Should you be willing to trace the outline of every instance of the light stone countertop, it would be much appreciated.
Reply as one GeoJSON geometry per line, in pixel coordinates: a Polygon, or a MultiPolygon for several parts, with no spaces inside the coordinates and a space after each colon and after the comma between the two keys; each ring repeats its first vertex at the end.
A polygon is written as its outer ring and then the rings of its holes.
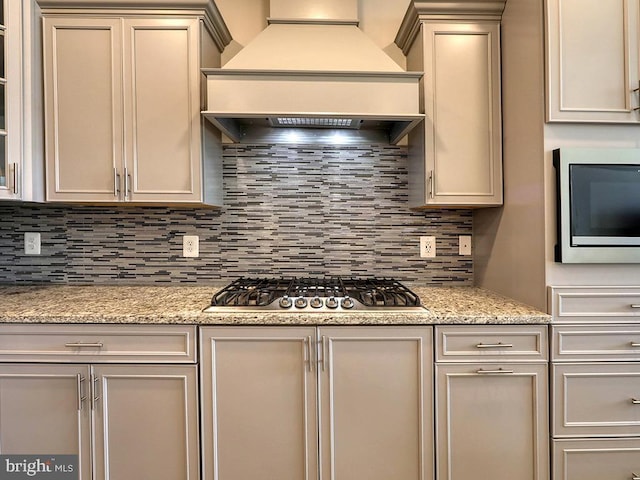
{"type": "Polygon", "coordinates": [[[489,291],[472,287],[423,287],[409,286],[420,298],[427,311],[418,313],[368,312],[326,313],[313,312],[297,314],[293,312],[225,313],[202,313],[203,309],[209,305],[212,296],[222,286],[80,286],[58,285],[26,286],[5,285],[0,287],[0,323],[58,323],[169,324],[234,325],[397,325],[444,324],[549,324],[552,317],[533,308],[489,291]]]}

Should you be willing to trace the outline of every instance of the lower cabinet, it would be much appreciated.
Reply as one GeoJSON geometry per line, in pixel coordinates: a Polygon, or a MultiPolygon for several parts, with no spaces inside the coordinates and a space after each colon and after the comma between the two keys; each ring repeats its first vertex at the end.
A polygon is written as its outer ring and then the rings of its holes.
{"type": "Polygon", "coordinates": [[[61,454],[79,455],[79,479],[152,480],[160,478],[189,480],[198,478],[198,461],[197,374],[195,365],[164,366],[110,365],[1,364],[0,371],[0,452],[4,454],[61,454]]]}
{"type": "Polygon", "coordinates": [[[436,475],[439,480],[464,480],[470,478],[501,480],[542,480],[548,478],[548,465],[547,364],[485,364],[481,365],[436,365],[436,443],[438,447],[437,468],[436,475]]]}
{"type": "Polygon", "coordinates": [[[91,468],[90,419],[89,409],[85,407],[86,401],[85,389],[90,377],[90,368],[85,365],[42,365],[0,364],[0,454],[26,454],[79,455],[79,480],[90,480],[92,476],[91,468]]]}
{"type": "Polygon", "coordinates": [[[2,324],[0,328],[0,453],[24,455],[79,455],[79,480],[199,480],[198,379],[195,351],[196,327],[187,325],[36,325],[2,324]]]}
{"type": "Polygon", "coordinates": [[[201,332],[202,409],[203,428],[203,478],[209,480],[274,480],[328,479],[337,480],[429,480],[433,478],[432,369],[432,329],[426,327],[202,327],[201,332]]]}
{"type": "Polygon", "coordinates": [[[640,440],[636,438],[630,439],[613,438],[611,439],[591,439],[557,440],[553,441],[554,475],[554,480],[638,480],[640,476],[640,440]]]}
{"type": "Polygon", "coordinates": [[[436,393],[435,397],[436,425],[436,479],[441,480],[466,480],[470,478],[498,480],[549,480],[549,432],[547,327],[538,325],[514,325],[510,326],[486,325],[449,325],[436,327],[436,393]]]}

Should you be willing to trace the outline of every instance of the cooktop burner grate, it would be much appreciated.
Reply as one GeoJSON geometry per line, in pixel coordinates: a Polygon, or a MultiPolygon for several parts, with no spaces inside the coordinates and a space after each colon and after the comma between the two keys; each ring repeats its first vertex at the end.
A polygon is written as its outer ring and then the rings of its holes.
{"type": "Polygon", "coordinates": [[[212,299],[211,306],[205,309],[206,312],[269,310],[301,312],[324,311],[401,311],[424,311],[419,298],[416,294],[396,280],[389,278],[354,278],[350,277],[298,278],[243,278],[236,280],[215,294],[212,299]]]}

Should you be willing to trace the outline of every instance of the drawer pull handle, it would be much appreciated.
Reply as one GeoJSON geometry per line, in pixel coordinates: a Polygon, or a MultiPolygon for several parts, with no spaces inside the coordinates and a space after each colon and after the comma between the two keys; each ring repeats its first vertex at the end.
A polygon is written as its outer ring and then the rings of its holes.
{"type": "Polygon", "coordinates": [[[481,343],[476,345],[476,347],[480,349],[484,348],[484,349],[505,348],[513,348],[513,344],[507,344],[500,342],[493,344],[487,344],[481,343]]]}
{"type": "Polygon", "coordinates": [[[632,398],[631,399],[631,403],[635,405],[640,405],[640,399],[632,398]]]}
{"type": "Polygon", "coordinates": [[[70,348],[103,348],[104,344],[102,342],[88,343],[78,342],[74,342],[72,343],[67,343],[66,342],[65,347],[70,348]]]}
{"type": "Polygon", "coordinates": [[[630,345],[632,347],[636,347],[634,348],[640,347],[640,343],[636,342],[631,342],[630,345]]]}
{"type": "Polygon", "coordinates": [[[475,372],[478,374],[483,374],[487,375],[492,374],[512,374],[515,372],[512,370],[508,370],[501,367],[500,368],[491,370],[488,370],[480,369],[475,372]]]}
{"type": "Polygon", "coordinates": [[[640,476],[636,475],[638,474],[632,473],[632,480],[640,480],[640,476]]]}
{"type": "Polygon", "coordinates": [[[630,308],[635,309],[640,309],[640,304],[632,304],[631,303],[630,308]]]}

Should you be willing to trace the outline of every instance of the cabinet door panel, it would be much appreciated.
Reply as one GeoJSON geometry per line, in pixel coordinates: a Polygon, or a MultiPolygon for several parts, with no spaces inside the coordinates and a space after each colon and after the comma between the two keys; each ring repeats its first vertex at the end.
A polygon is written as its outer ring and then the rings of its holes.
{"type": "Polygon", "coordinates": [[[320,328],[320,355],[324,360],[320,375],[322,480],[386,480],[392,478],[407,480],[423,480],[433,478],[432,412],[432,332],[430,328],[342,327],[338,328],[320,328]]]}
{"type": "Polygon", "coordinates": [[[107,480],[135,479],[140,480],[153,480],[161,478],[176,480],[190,480],[198,478],[199,447],[198,432],[197,375],[195,366],[94,366],[95,385],[95,437],[96,478],[107,480]]]}
{"type": "Polygon", "coordinates": [[[199,200],[201,191],[200,168],[200,141],[198,63],[199,20],[125,20],[125,77],[131,81],[126,83],[125,96],[126,147],[128,171],[131,175],[130,200],[143,201],[199,200]]]}
{"type": "Polygon", "coordinates": [[[640,436],[640,364],[612,364],[553,365],[554,405],[554,436],[640,436]]]}
{"type": "Polygon", "coordinates": [[[117,200],[114,169],[121,167],[123,156],[121,37],[121,25],[118,19],[95,19],[46,17],[44,21],[45,96],[46,126],[47,200],[60,200],[112,201],[117,200]]]}
{"type": "Polygon", "coordinates": [[[80,365],[14,365],[0,365],[0,454],[30,454],[35,455],[58,454],[79,455],[80,479],[87,480],[91,478],[90,434],[90,409],[88,400],[80,400],[84,394],[88,397],[89,367],[80,365]]]}
{"type": "Polygon", "coordinates": [[[550,0],[547,7],[548,37],[548,116],[550,121],[639,122],[640,115],[632,109],[638,106],[638,93],[631,92],[638,87],[639,48],[638,39],[639,22],[638,11],[638,0],[550,0]]]}
{"type": "Polygon", "coordinates": [[[315,480],[317,476],[317,389],[315,368],[311,361],[311,340],[315,338],[315,327],[260,327],[256,328],[210,327],[201,329],[203,390],[203,446],[204,478],[210,480],[233,480],[242,479],[265,480],[315,480]]]}
{"type": "Polygon", "coordinates": [[[502,203],[500,69],[499,48],[500,38],[498,24],[425,24],[425,96],[427,164],[432,176],[430,183],[431,192],[427,202],[436,205],[489,205],[502,203]]]}
{"type": "Polygon", "coordinates": [[[480,367],[469,365],[436,365],[437,386],[436,401],[436,443],[438,447],[437,478],[444,480],[463,480],[469,478],[483,478],[495,480],[543,480],[548,478],[548,446],[547,365],[484,364],[480,367]]]}
{"type": "Polygon", "coordinates": [[[553,440],[554,474],[554,480],[629,480],[635,478],[640,470],[640,439],[582,439],[580,440],[553,440]]]}

